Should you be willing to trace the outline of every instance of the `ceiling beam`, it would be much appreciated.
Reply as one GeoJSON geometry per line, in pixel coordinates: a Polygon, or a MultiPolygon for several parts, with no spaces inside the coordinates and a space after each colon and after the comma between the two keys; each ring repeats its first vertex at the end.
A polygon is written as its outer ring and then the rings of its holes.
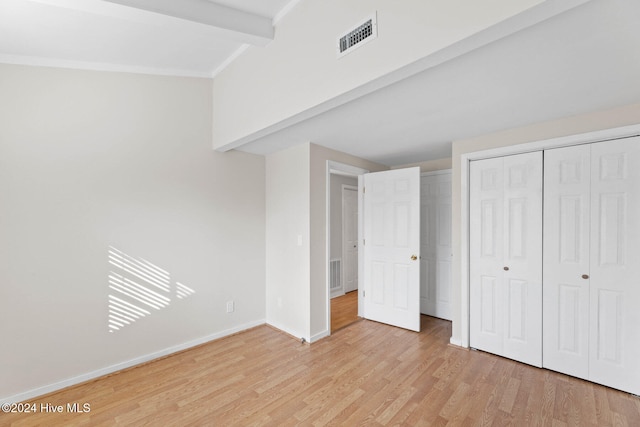
{"type": "Polygon", "coordinates": [[[259,46],[264,46],[274,39],[274,29],[272,19],[218,4],[205,0],[29,0],[36,2],[61,7],[152,25],[182,26],[189,25],[197,27],[216,36],[225,38],[237,42],[259,46]]]}

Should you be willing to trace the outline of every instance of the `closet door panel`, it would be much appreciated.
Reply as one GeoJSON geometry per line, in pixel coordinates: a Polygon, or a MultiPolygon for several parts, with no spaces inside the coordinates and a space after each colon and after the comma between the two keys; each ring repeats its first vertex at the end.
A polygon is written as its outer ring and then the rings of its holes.
{"type": "Polygon", "coordinates": [[[537,366],[542,366],[542,181],[542,151],[524,154],[504,157],[504,225],[503,244],[504,248],[503,269],[505,319],[504,356],[537,366]]]}
{"type": "Polygon", "coordinates": [[[640,137],[591,144],[591,185],[592,189],[591,206],[592,223],[591,232],[590,341],[589,380],[640,395],[640,256],[640,153],[640,137]]]}
{"type": "Polygon", "coordinates": [[[542,301],[542,152],[537,152],[471,162],[470,173],[470,338],[472,347],[541,367],[542,357],[542,301]]]}
{"type": "Polygon", "coordinates": [[[504,170],[502,157],[473,162],[470,166],[470,289],[470,343],[471,347],[501,355],[503,351],[504,304],[503,299],[503,222],[504,208],[503,180],[504,170]]]}
{"type": "Polygon", "coordinates": [[[589,145],[578,146],[555,149],[545,151],[544,184],[544,240],[543,315],[543,367],[586,379],[588,378],[589,346],[589,272],[590,153],[591,149],[589,145]]]}

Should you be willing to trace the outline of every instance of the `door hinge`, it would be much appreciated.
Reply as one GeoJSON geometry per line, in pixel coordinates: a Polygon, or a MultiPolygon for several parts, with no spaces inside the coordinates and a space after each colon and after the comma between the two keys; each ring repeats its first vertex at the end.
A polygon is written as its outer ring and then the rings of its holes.
{"type": "Polygon", "coordinates": [[[366,191],[366,187],[363,187],[363,195],[366,191]]]}
{"type": "Polygon", "coordinates": [[[366,239],[363,239],[363,247],[366,243],[366,239]]]}
{"type": "Polygon", "coordinates": [[[365,297],[366,293],[367,292],[363,290],[363,299],[365,297]]]}

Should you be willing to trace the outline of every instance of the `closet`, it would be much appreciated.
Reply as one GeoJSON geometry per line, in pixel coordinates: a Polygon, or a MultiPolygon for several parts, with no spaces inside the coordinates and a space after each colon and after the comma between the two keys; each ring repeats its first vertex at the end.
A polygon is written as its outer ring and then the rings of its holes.
{"type": "Polygon", "coordinates": [[[545,151],[543,318],[543,367],[640,395],[640,137],[624,139],[549,150],[545,151]]]}
{"type": "Polygon", "coordinates": [[[470,343],[472,347],[640,395],[640,136],[552,149],[531,153],[474,161],[470,165],[470,265],[470,343]]]}

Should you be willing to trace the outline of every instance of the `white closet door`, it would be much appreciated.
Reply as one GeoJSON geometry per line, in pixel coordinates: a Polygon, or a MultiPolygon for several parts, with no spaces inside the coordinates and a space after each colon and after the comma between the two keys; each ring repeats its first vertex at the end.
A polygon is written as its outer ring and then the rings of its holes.
{"type": "Polygon", "coordinates": [[[542,366],[542,151],[500,158],[477,161],[471,164],[470,235],[470,251],[471,343],[472,347],[491,352],[536,366],[542,366]]]}
{"type": "Polygon", "coordinates": [[[504,308],[502,303],[503,287],[503,220],[504,190],[503,177],[504,173],[503,158],[496,158],[471,162],[470,167],[470,333],[470,343],[471,347],[501,355],[503,351],[503,328],[504,308]]]}
{"type": "Polygon", "coordinates": [[[591,263],[589,380],[640,395],[640,173],[640,136],[621,140],[591,144],[591,184],[592,188],[591,205],[591,263]]]}
{"type": "Polygon", "coordinates": [[[451,319],[451,260],[452,256],[451,239],[451,210],[452,176],[450,172],[421,175],[421,284],[420,301],[421,313],[449,320],[451,319]]]}
{"type": "Polygon", "coordinates": [[[543,182],[542,171],[542,151],[514,156],[505,157],[504,163],[505,173],[504,228],[504,264],[509,269],[504,271],[504,283],[505,289],[504,302],[506,310],[505,325],[504,356],[537,366],[542,366],[542,186],[543,182]]]}
{"type": "Polygon", "coordinates": [[[590,179],[590,145],[578,146],[547,150],[544,154],[544,257],[543,298],[543,367],[587,379],[589,368],[589,289],[590,179]]]}

